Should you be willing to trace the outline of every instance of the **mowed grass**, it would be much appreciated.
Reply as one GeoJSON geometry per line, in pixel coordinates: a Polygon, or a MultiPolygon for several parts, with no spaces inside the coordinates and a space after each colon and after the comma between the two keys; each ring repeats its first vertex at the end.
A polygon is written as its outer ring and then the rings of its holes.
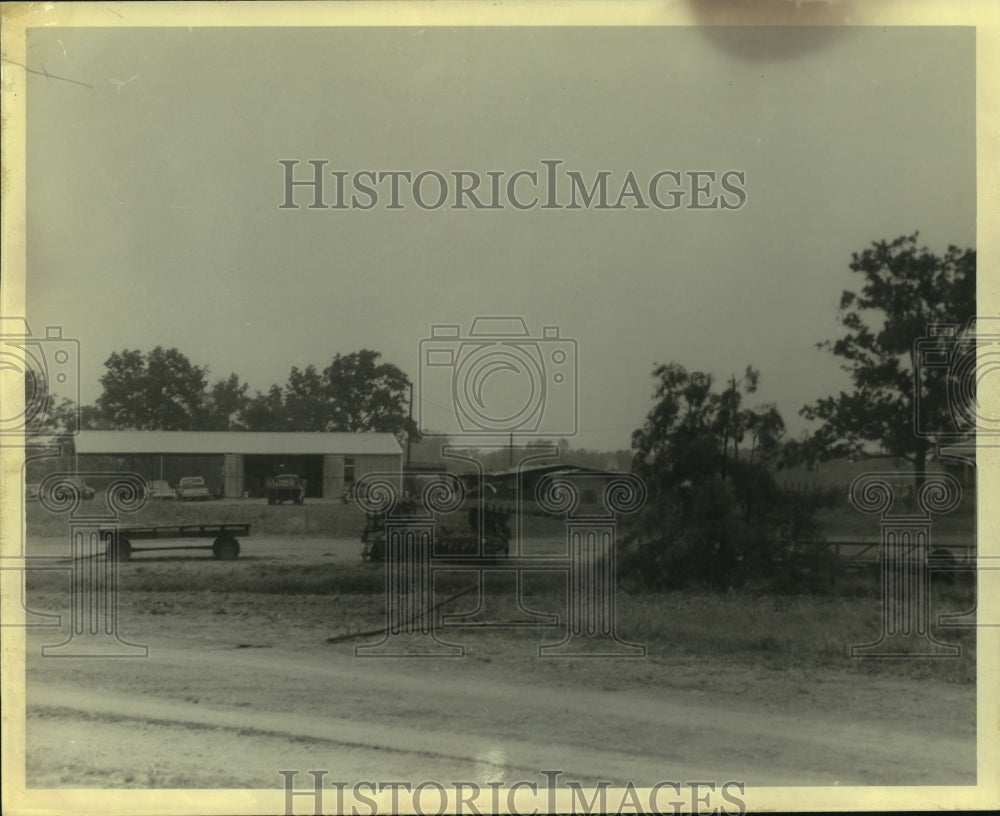
{"type": "MultiPolygon", "coordinates": [[[[962,646],[960,659],[857,660],[850,657],[851,646],[877,642],[883,629],[881,600],[877,581],[858,578],[849,594],[837,596],[788,595],[690,590],[659,593],[619,591],[614,610],[618,635],[626,641],[645,645],[650,658],[707,658],[769,669],[805,670],[826,668],[873,674],[975,683],[976,643],[974,628],[937,628],[937,615],[963,612],[974,607],[973,586],[969,581],[931,587],[931,633],[937,640],[962,646]]],[[[326,637],[378,628],[385,623],[385,569],[383,564],[342,564],[294,565],[274,560],[225,562],[176,558],[125,563],[119,570],[120,603],[132,613],[163,615],[201,625],[221,614],[246,623],[294,620],[297,629],[323,643],[326,637]]],[[[525,574],[519,605],[512,575],[493,574],[487,586],[486,615],[493,621],[525,620],[527,611],[557,615],[563,627],[569,615],[566,576],[558,572],[525,574]]],[[[434,580],[435,615],[473,611],[479,602],[478,579],[474,573],[439,573],[434,580]]],[[[29,572],[26,579],[30,607],[41,609],[66,602],[67,576],[51,572],[29,572]]],[[[463,638],[523,651],[524,639],[553,640],[553,630],[495,629],[488,632],[463,631],[463,638]]],[[[924,641],[914,640],[908,648],[920,647],[924,641]]]]}

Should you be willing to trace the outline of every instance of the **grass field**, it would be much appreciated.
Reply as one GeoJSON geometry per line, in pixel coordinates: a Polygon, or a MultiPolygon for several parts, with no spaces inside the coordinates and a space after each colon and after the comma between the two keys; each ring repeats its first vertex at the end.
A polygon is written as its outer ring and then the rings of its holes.
{"type": "MultiPolygon", "coordinates": [[[[230,522],[251,523],[254,534],[339,538],[356,536],[364,526],[364,514],[358,506],[334,500],[309,500],[303,505],[286,504],[270,506],[262,499],[224,499],[201,502],[150,501],[137,513],[121,517],[121,524],[187,524],[205,522],[230,522]]],[[[845,508],[823,509],[815,515],[824,536],[878,540],[880,533],[880,518],[845,508]]],[[[976,518],[974,502],[967,500],[952,513],[932,518],[934,535],[966,539],[976,535],[976,518]]],[[[50,538],[66,535],[66,515],[54,515],[45,510],[38,501],[28,501],[27,506],[27,534],[33,537],[50,538]]],[[[532,512],[524,515],[525,534],[531,536],[563,536],[563,520],[532,512]]],[[[81,513],[107,512],[102,495],[83,503],[81,513]]]]}
{"type": "MultiPolygon", "coordinates": [[[[932,629],[935,638],[962,646],[961,660],[852,660],[849,647],[876,641],[881,631],[881,603],[876,581],[869,581],[863,591],[837,596],[783,595],[689,590],[661,593],[619,592],[616,605],[618,634],[627,641],[645,644],[650,658],[723,657],[734,664],[796,670],[828,669],[903,677],[929,677],[960,683],[975,682],[975,629],[932,629]]],[[[270,625],[326,629],[329,637],[378,629],[385,622],[384,565],[347,563],[285,564],[281,560],[221,562],[206,558],[170,558],[124,563],[119,572],[119,595],[124,614],[175,615],[193,625],[196,618],[216,624],[239,621],[255,631],[270,625]]],[[[525,575],[522,602],[534,612],[559,614],[565,622],[566,579],[556,572],[525,575]]],[[[54,572],[34,572],[27,575],[29,605],[50,609],[66,604],[65,577],[54,572]]],[[[970,584],[933,587],[931,602],[933,614],[965,611],[974,605],[970,584]]],[[[553,634],[536,630],[502,630],[472,635],[473,639],[488,639],[492,651],[518,650],[528,640],[553,634]]],[[[442,602],[476,586],[470,574],[454,573],[435,577],[435,601],[442,602]]],[[[523,617],[510,590],[490,598],[490,611],[502,621],[523,617]]],[[[474,604],[475,596],[443,605],[439,612],[455,612],[474,604]]]]}
{"type": "MultiPolygon", "coordinates": [[[[649,656],[723,656],[737,663],[794,669],[838,668],[853,672],[936,678],[965,683],[975,681],[975,631],[971,629],[934,630],[936,638],[963,646],[961,660],[860,661],[848,659],[850,646],[877,640],[881,627],[878,577],[873,573],[843,575],[827,594],[772,595],[746,590],[726,593],[698,589],[652,594],[622,587],[617,600],[618,632],[627,640],[647,644],[649,656]]],[[[285,616],[294,619],[305,609],[336,611],[330,634],[363,631],[384,623],[384,567],[343,558],[304,564],[288,562],[277,556],[223,563],[204,558],[174,558],[128,563],[120,571],[120,602],[146,614],[196,613],[220,621],[218,615],[285,616]]],[[[154,502],[121,521],[125,524],[184,524],[216,522],[250,522],[254,537],[338,539],[357,541],[365,519],[359,507],[315,499],[303,505],[268,506],[264,500],[222,500],[202,503],[154,502]]],[[[556,572],[525,575],[524,602],[540,612],[560,612],[565,603],[565,578],[556,572]]],[[[823,517],[827,534],[878,540],[878,518],[836,511],[823,517]]],[[[933,587],[933,613],[964,611],[974,606],[974,586],[967,578],[933,587]]],[[[36,501],[27,506],[28,537],[57,539],[67,535],[67,517],[49,515],[36,501]]],[[[66,581],[57,573],[28,573],[28,597],[44,598],[46,606],[59,605],[66,581]]],[[[525,534],[561,541],[565,530],[561,520],[533,515],[525,517],[525,534]]],[[[941,535],[974,537],[974,515],[965,511],[940,520],[941,535]]],[[[443,600],[471,586],[471,577],[459,573],[439,575],[435,580],[436,597],[443,600]]],[[[531,630],[490,635],[495,645],[539,636],[531,630]]],[[[496,612],[517,615],[509,593],[497,600],[496,612]]],[[[88,504],[96,510],[104,505],[100,495],[88,504]]]]}

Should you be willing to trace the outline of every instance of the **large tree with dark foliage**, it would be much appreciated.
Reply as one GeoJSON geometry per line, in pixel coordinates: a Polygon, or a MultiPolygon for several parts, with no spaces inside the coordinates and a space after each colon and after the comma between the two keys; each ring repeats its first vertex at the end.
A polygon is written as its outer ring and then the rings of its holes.
{"type": "Polygon", "coordinates": [[[410,382],[406,375],[395,365],[379,361],[381,355],[375,351],[365,349],[346,356],[336,355],[331,365],[324,370],[333,409],[329,429],[347,431],[376,431],[404,434],[410,430],[406,409],[408,405],[410,382]]]}
{"type": "Polygon", "coordinates": [[[694,582],[726,586],[773,571],[777,562],[787,563],[786,556],[794,540],[808,533],[809,515],[801,500],[779,490],[772,475],[781,455],[785,424],[774,405],[746,408],[743,399],[757,390],[760,373],[749,366],[742,378],[731,377],[721,391],[716,390],[712,376],[672,363],[656,367],[655,404],[642,427],[633,433],[634,472],[644,479],[649,498],[626,539],[621,565],[623,575],[631,575],[650,587],[679,586],[694,582]]]}
{"type": "Polygon", "coordinates": [[[404,372],[393,364],[381,361],[381,353],[366,349],[346,355],[336,354],[330,365],[321,372],[311,365],[302,370],[293,366],[284,389],[274,386],[265,394],[258,393],[248,403],[243,413],[245,423],[250,430],[340,431],[349,432],[371,431],[392,433],[402,438],[415,429],[408,416],[410,393],[410,381],[404,372]]]}
{"type": "MultiPolygon", "coordinates": [[[[80,422],[78,405],[70,399],[58,396],[50,390],[48,381],[42,372],[27,368],[24,375],[24,395],[23,412],[19,415],[24,424],[25,436],[31,439],[41,436],[72,434],[79,430],[80,422]]],[[[16,422],[12,421],[9,426],[16,426],[16,422]]]]}
{"type": "Polygon", "coordinates": [[[221,379],[215,382],[208,391],[205,398],[202,427],[206,430],[246,430],[246,425],[243,415],[251,401],[247,395],[248,387],[247,383],[241,381],[234,372],[226,379],[221,379]]]}
{"type": "Polygon", "coordinates": [[[132,349],[113,353],[105,363],[106,373],[99,379],[104,390],[97,401],[97,421],[102,428],[141,430],[190,430],[200,427],[203,417],[207,369],[195,365],[183,354],[175,348],[167,349],[158,346],[147,354],[132,349]]]}
{"type": "Polygon", "coordinates": [[[266,393],[257,392],[253,397],[249,399],[242,413],[242,420],[249,431],[279,431],[290,430],[287,415],[284,408],[284,393],[281,387],[273,384],[266,393]]]}
{"type": "MultiPolygon", "coordinates": [[[[976,291],[976,251],[951,246],[940,256],[919,245],[917,233],[890,241],[879,241],[860,253],[853,253],[850,269],[862,277],[859,291],[843,291],[840,304],[840,323],[847,331],[839,339],[818,343],[818,347],[835,355],[851,378],[854,390],[823,398],[801,410],[805,417],[823,422],[816,434],[814,447],[829,456],[860,455],[876,451],[910,460],[918,473],[924,470],[928,453],[955,428],[948,386],[955,367],[947,364],[928,366],[918,359],[917,340],[927,341],[929,327],[944,324],[959,327],[975,315],[976,291]]],[[[946,335],[934,344],[948,361],[957,339],[946,335]]]]}
{"type": "Polygon", "coordinates": [[[249,401],[246,395],[248,386],[234,373],[207,386],[208,368],[193,364],[188,357],[175,348],[167,349],[158,346],[148,353],[127,349],[112,354],[105,362],[105,373],[100,380],[103,390],[94,405],[79,408],[80,427],[86,429],[137,430],[237,430],[245,428],[241,417],[249,401]]]}

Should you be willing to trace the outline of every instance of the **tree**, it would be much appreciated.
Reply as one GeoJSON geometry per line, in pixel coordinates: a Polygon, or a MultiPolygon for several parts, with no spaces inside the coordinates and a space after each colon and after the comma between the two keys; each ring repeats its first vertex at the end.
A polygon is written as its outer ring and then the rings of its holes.
{"type": "Polygon", "coordinates": [[[915,358],[915,341],[926,336],[930,324],[962,324],[975,315],[976,251],[952,246],[940,257],[917,245],[918,233],[889,242],[881,241],[859,254],[853,252],[850,269],[863,277],[860,292],[843,291],[840,304],[840,323],[848,331],[838,340],[819,343],[817,347],[831,352],[842,361],[842,367],[850,376],[855,390],[824,398],[800,410],[806,418],[824,423],[815,433],[816,446],[829,456],[864,455],[870,452],[866,445],[874,444],[879,452],[909,460],[918,474],[925,469],[928,452],[942,440],[935,434],[953,427],[948,404],[947,367],[923,368],[915,358]],[[917,409],[921,415],[919,434],[914,426],[917,409]]]}
{"type": "Polygon", "coordinates": [[[621,568],[651,586],[678,586],[695,580],[725,587],[770,570],[795,539],[807,533],[809,515],[799,501],[779,490],[772,475],[782,452],[784,424],[774,405],[746,408],[743,397],[756,392],[761,374],[749,366],[742,378],[731,377],[722,391],[715,391],[712,375],[700,371],[689,372],[676,362],[659,366],[652,372],[658,383],[653,395],[655,402],[642,427],[633,433],[633,470],[646,483],[648,499],[626,541],[621,568]],[[749,436],[750,450],[744,448],[749,436]]]}
{"type": "Polygon", "coordinates": [[[320,431],[327,430],[331,419],[332,406],[329,385],[324,377],[310,364],[303,371],[293,366],[284,393],[284,408],[287,422],[291,428],[298,429],[320,431]]]}
{"type": "Polygon", "coordinates": [[[409,432],[417,438],[416,427],[408,416],[411,383],[405,373],[393,364],[380,361],[380,353],[366,349],[346,355],[336,354],[332,362],[320,373],[312,364],[304,369],[293,367],[284,388],[273,386],[267,394],[258,393],[248,401],[241,417],[250,430],[282,430],[359,432],[368,431],[394,433],[403,441],[409,432]]]}
{"type": "MultiPolygon", "coordinates": [[[[284,395],[280,386],[273,384],[266,394],[258,392],[248,402],[242,413],[242,423],[246,425],[247,429],[254,431],[281,431],[290,430],[287,416],[284,409],[284,395]]],[[[310,430],[304,428],[298,430],[310,430]]]]}
{"type": "Polygon", "coordinates": [[[411,384],[407,376],[392,363],[378,363],[381,355],[373,350],[363,349],[345,356],[336,355],[331,365],[324,370],[332,408],[327,430],[352,431],[376,431],[405,435],[416,430],[406,415],[411,384]]]}
{"type": "Polygon", "coordinates": [[[234,372],[227,379],[220,379],[213,384],[207,395],[204,413],[203,426],[205,430],[245,430],[243,415],[251,402],[247,395],[248,385],[240,380],[234,372]]]}
{"type": "Polygon", "coordinates": [[[654,476],[660,484],[671,485],[686,480],[698,481],[716,474],[724,480],[734,463],[739,462],[741,448],[749,432],[751,441],[747,464],[763,465],[773,463],[779,453],[784,432],[784,423],[777,409],[770,403],[754,409],[743,408],[743,397],[757,392],[760,372],[748,366],[743,378],[731,376],[723,392],[713,393],[713,376],[702,372],[688,372],[678,363],[657,366],[652,375],[660,380],[653,395],[657,403],[642,427],[633,433],[634,467],[639,474],[654,476]]]}
{"type": "Polygon", "coordinates": [[[73,400],[63,397],[59,398],[50,391],[48,383],[43,374],[27,367],[24,376],[24,399],[23,412],[24,430],[27,437],[74,434],[80,428],[79,406],[73,400]]]}
{"type": "Polygon", "coordinates": [[[188,358],[175,348],[167,349],[158,346],[146,355],[137,350],[125,350],[113,353],[105,363],[106,373],[99,379],[104,389],[97,402],[101,426],[108,429],[160,430],[190,430],[200,427],[203,420],[207,369],[192,364],[188,358]]]}

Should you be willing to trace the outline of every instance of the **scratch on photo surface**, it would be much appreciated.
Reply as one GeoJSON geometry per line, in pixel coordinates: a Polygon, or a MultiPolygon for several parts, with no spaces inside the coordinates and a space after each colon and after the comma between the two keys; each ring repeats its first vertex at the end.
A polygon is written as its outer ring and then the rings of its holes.
{"type": "Polygon", "coordinates": [[[0,61],[20,67],[28,73],[44,76],[48,79],[56,79],[85,87],[93,90],[93,86],[87,83],[47,72],[42,65],[42,70],[33,69],[23,64],[7,58],[3,56],[0,61]]]}
{"type": "Polygon", "coordinates": [[[124,82],[116,78],[110,78],[109,82],[115,86],[119,94],[123,86],[131,82],[140,76],[141,72],[137,72],[124,82]]]}

